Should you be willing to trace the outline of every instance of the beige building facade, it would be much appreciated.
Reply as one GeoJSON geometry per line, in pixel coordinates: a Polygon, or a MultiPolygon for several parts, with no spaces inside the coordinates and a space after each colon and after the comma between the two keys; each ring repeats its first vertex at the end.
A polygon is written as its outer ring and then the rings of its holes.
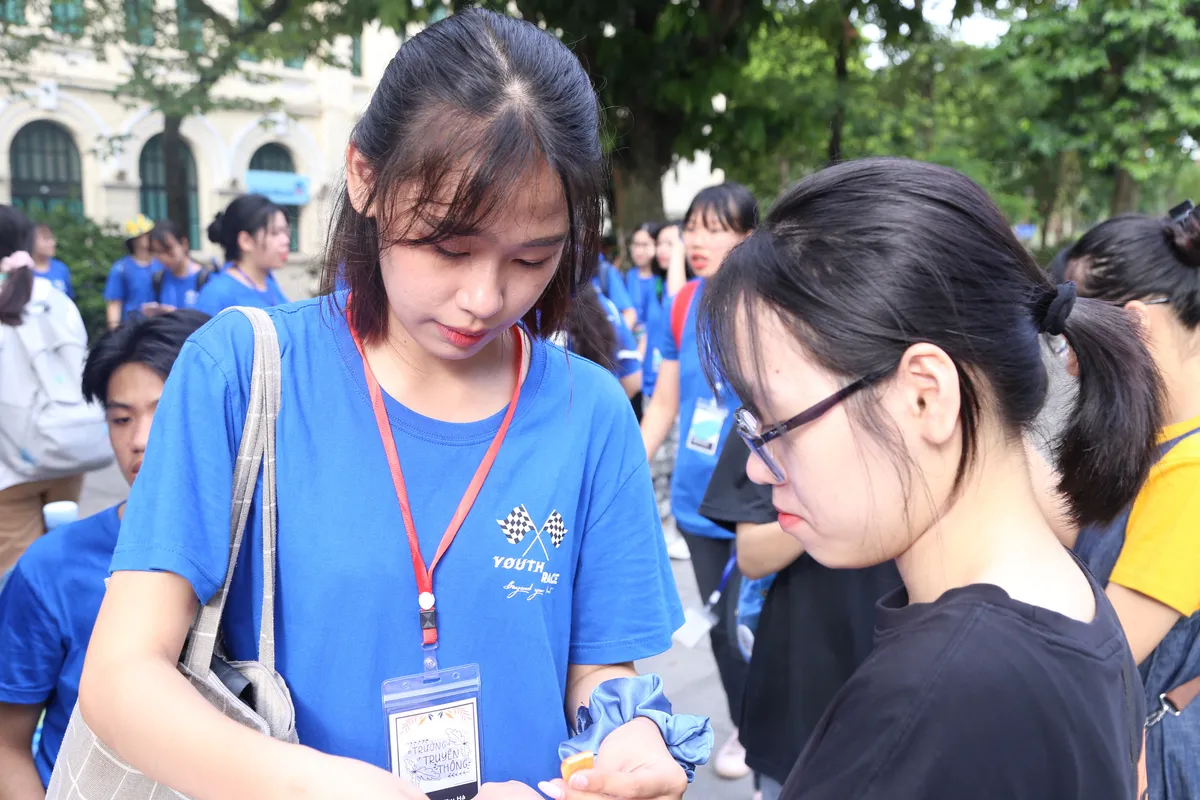
{"type": "MultiPolygon", "coordinates": [[[[289,267],[279,277],[289,297],[300,297],[310,292],[307,268],[323,247],[328,214],[342,177],[344,152],[353,125],[368,103],[373,88],[401,42],[393,32],[368,27],[357,44],[347,36],[335,44],[359,69],[336,69],[313,61],[295,65],[247,63],[243,68],[270,82],[256,83],[238,77],[225,80],[216,91],[223,96],[261,102],[261,110],[224,110],[186,119],[181,129],[195,170],[189,168],[192,246],[199,254],[220,255],[204,234],[210,220],[236,196],[254,188],[250,170],[289,171],[308,185],[307,197],[286,208],[296,227],[289,267]]],[[[122,222],[142,212],[152,219],[166,215],[161,149],[162,115],[143,105],[125,103],[112,95],[128,66],[116,49],[103,61],[88,49],[65,41],[35,54],[18,92],[0,101],[0,202],[23,206],[64,204],[94,220],[122,222]]],[[[228,0],[222,4],[236,14],[236,5],[228,0]]]]}

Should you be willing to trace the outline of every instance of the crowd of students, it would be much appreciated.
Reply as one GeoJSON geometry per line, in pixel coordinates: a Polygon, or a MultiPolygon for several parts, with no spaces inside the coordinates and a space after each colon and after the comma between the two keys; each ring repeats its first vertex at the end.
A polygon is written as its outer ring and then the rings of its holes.
{"type": "MultiPolygon", "coordinates": [[[[576,800],[678,798],[715,747],[708,719],[674,711],[659,676],[639,674],[634,662],[664,652],[685,620],[704,622],[736,732],[712,760],[722,778],[754,774],[762,798],[1183,798],[1200,796],[1200,642],[1200,507],[1193,508],[1200,468],[1200,215],[1187,203],[1162,216],[1123,216],[1100,224],[1063,252],[1054,279],[1035,262],[983,190],[955,170],[893,158],[830,166],[786,191],[762,218],[751,192],[732,182],[700,191],[680,222],[642,224],[630,236],[625,274],[598,255],[605,182],[597,100],[587,75],[562,41],[525,22],[477,9],[449,16],[402,45],[352,135],[324,263],[322,297],[286,305],[271,274],[287,259],[287,218],[264,197],[239,197],[208,229],[226,256],[221,271],[195,263],[179,228],[138,218],[106,290],[111,330],[86,353],[76,344],[77,395],[104,410],[112,452],[132,489],[127,503],[20,543],[0,590],[0,798],[111,796],[110,776],[199,798],[452,798],[576,800]],[[683,614],[653,482],[669,473],[669,506],[706,608],[683,614]],[[1033,437],[1058,357],[1076,385],[1044,456],[1033,437]],[[561,760],[592,750],[594,764],[563,780],[561,760]],[[746,607],[754,594],[762,605],[750,645],[746,607]]],[[[0,366],[45,297],[65,299],[51,234],[0,208],[0,366]]],[[[16,495],[0,483],[0,509],[16,495]]]]}

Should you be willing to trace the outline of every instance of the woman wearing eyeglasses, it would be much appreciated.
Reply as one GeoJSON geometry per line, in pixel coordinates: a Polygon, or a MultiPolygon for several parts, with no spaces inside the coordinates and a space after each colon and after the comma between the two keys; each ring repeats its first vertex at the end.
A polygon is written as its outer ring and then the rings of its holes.
{"type": "Polygon", "coordinates": [[[1142,329],[1166,386],[1166,422],[1159,435],[1159,459],[1130,506],[1112,524],[1084,529],[1075,543],[1076,551],[1106,588],[1139,663],[1149,708],[1146,747],[1150,798],[1168,800],[1200,797],[1200,702],[1186,705],[1200,690],[1200,492],[1200,331],[1200,216],[1188,202],[1167,218],[1131,215],[1108,220],[1089,231],[1066,255],[1066,276],[1078,283],[1080,294],[1123,306],[1142,329]]]}
{"type": "Polygon", "coordinates": [[[782,527],[817,561],[832,568],[859,568],[895,558],[904,586],[879,602],[874,651],[837,695],[795,765],[781,798],[1127,800],[1133,797],[1145,702],[1130,649],[1106,594],[1056,538],[1039,503],[1023,438],[1047,396],[1047,380],[1038,335],[1064,333],[1080,361],[1079,397],[1056,450],[1062,489],[1074,518],[1089,523],[1111,519],[1130,500],[1151,465],[1161,414],[1157,373],[1129,318],[1110,304],[1075,299],[1073,284],[1050,284],[986,194],[965,176],[946,168],[902,160],[880,159],[842,164],[810,177],[782,196],[757,232],[731,254],[703,297],[699,325],[709,364],[746,404],[735,424],[750,446],[749,477],[770,486],[782,527]]]}

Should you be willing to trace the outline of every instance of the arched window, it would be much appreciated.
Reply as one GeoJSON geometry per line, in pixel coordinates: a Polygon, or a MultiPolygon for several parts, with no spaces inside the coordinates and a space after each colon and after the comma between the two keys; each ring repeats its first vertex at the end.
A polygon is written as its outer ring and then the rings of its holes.
{"type": "MultiPolygon", "coordinates": [[[[148,140],[142,150],[139,161],[140,193],[140,212],[152,220],[163,220],[169,218],[168,207],[165,164],[162,135],[158,134],[148,140]]],[[[190,246],[194,249],[201,247],[199,225],[197,175],[193,154],[187,143],[181,141],[181,157],[185,174],[187,197],[187,213],[186,228],[190,246]]]]}
{"type": "MultiPolygon", "coordinates": [[[[295,173],[294,161],[289,151],[281,145],[276,143],[269,143],[261,146],[253,155],[250,161],[249,169],[254,170],[295,173]]],[[[291,233],[290,251],[299,252],[299,217],[300,207],[295,205],[281,205],[289,224],[291,233]]]]}
{"type": "Polygon", "coordinates": [[[49,121],[35,121],[22,128],[13,139],[10,150],[10,168],[12,179],[12,204],[32,214],[47,209],[64,209],[81,218],[84,213],[82,190],[80,155],[70,132],[60,125],[49,121]]]}

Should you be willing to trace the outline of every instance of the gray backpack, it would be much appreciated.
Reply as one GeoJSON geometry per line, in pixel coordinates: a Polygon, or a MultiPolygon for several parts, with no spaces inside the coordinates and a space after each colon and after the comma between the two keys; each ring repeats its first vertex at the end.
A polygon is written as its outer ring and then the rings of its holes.
{"type": "Polygon", "coordinates": [[[42,281],[35,282],[35,292],[24,310],[21,326],[0,326],[0,471],[10,472],[13,484],[70,476],[106,467],[114,458],[107,434],[104,410],[85,401],[81,387],[82,373],[87,354],[87,335],[77,309],[65,295],[42,281]]]}

